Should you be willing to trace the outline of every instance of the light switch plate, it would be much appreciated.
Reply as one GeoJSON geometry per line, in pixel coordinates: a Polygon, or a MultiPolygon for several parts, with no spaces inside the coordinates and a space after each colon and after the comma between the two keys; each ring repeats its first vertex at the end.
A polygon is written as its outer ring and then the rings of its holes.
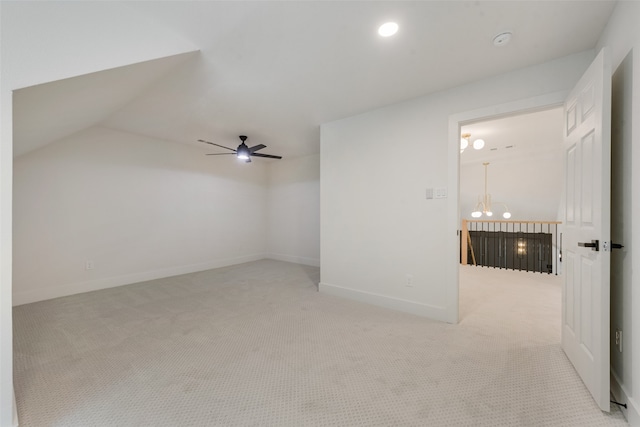
{"type": "Polygon", "coordinates": [[[433,199],[434,197],[434,192],[433,188],[427,188],[426,191],[426,199],[433,199]]]}
{"type": "Polygon", "coordinates": [[[435,198],[438,199],[447,198],[447,189],[446,187],[442,187],[440,188],[436,188],[435,191],[435,198]]]}

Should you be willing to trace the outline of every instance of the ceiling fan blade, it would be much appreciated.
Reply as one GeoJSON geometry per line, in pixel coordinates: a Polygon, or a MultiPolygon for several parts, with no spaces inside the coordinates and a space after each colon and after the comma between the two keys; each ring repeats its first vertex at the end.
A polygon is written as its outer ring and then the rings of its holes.
{"type": "Polygon", "coordinates": [[[269,154],[253,153],[252,156],[257,157],[269,158],[278,159],[282,159],[282,156],[270,155],[269,154]]]}
{"type": "Polygon", "coordinates": [[[237,153],[233,152],[235,153],[213,153],[205,154],[209,156],[226,155],[234,155],[237,153]]]}
{"type": "Polygon", "coordinates": [[[230,150],[235,152],[236,150],[222,145],[211,142],[204,140],[200,139],[197,141],[201,142],[216,146],[230,150]]]}
{"type": "Polygon", "coordinates": [[[266,148],[266,145],[260,144],[249,148],[249,151],[252,155],[255,152],[264,148],[266,148]]]}

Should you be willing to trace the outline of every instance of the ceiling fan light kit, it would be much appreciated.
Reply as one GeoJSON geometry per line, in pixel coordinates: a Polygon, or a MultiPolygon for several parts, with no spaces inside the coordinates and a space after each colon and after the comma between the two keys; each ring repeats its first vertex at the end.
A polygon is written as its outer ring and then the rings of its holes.
{"type": "Polygon", "coordinates": [[[250,150],[248,146],[245,143],[247,136],[241,135],[239,137],[242,141],[240,145],[237,149],[237,155],[238,159],[245,160],[249,160],[250,158],[250,150]]]}
{"type": "Polygon", "coordinates": [[[241,144],[235,149],[228,147],[215,143],[201,139],[197,141],[212,145],[232,151],[229,153],[212,153],[206,155],[222,155],[235,154],[238,159],[242,160],[247,163],[251,163],[251,157],[257,157],[277,159],[282,159],[282,156],[273,155],[267,154],[257,153],[257,151],[267,147],[266,145],[260,144],[252,147],[248,147],[245,142],[249,138],[244,135],[240,135],[241,144]]]}

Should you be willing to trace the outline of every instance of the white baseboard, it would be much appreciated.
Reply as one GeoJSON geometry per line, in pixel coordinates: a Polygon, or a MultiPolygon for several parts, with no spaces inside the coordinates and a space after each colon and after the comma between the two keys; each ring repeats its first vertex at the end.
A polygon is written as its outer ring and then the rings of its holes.
{"type": "Polygon", "coordinates": [[[640,406],[627,392],[626,388],[615,373],[611,369],[611,391],[616,401],[627,404],[627,408],[621,407],[620,408],[631,427],[640,427],[640,406]]]}
{"type": "Polygon", "coordinates": [[[322,282],[319,285],[319,292],[365,303],[429,318],[445,322],[448,321],[447,311],[445,307],[434,306],[387,296],[367,292],[348,288],[322,282]]]}
{"type": "Polygon", "coordinates": [[[281,254],[272,253],[268,253],[265,258],[276,260],[288,262],[316,267],[320,267],[320,259],[281,254]]]}
{"type": "Polygon", "coordinates": [[[18,291],[13,293],[13,306],[51,299],[91,291],[115,287],[151,280],[191,273],[254,261],[260,260],[265,258],[265,254],[256,254],[241,257],[221,259],[208,262],[167,268],[158,270],[136,273],[87,281],[52,287],[42,288],[22,292],[18,291]]]}

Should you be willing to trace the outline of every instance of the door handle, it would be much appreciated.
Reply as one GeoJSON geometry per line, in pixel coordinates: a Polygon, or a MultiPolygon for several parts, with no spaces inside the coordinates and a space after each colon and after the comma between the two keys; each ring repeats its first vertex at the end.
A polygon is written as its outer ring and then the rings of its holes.
{"type": "Polygon", "coordinates": [[[615,243],[611,243],[611,249],[621,249],[625,247],[621,244],[615,243]]]}
{"type": "Polygon", "coordinates": [[[599,251],[599,240],[592,240],[591,243],[583,242],[578,242],[578,246],[581,247],[585,247],[592,248],[593,251],[599,251]]]}

